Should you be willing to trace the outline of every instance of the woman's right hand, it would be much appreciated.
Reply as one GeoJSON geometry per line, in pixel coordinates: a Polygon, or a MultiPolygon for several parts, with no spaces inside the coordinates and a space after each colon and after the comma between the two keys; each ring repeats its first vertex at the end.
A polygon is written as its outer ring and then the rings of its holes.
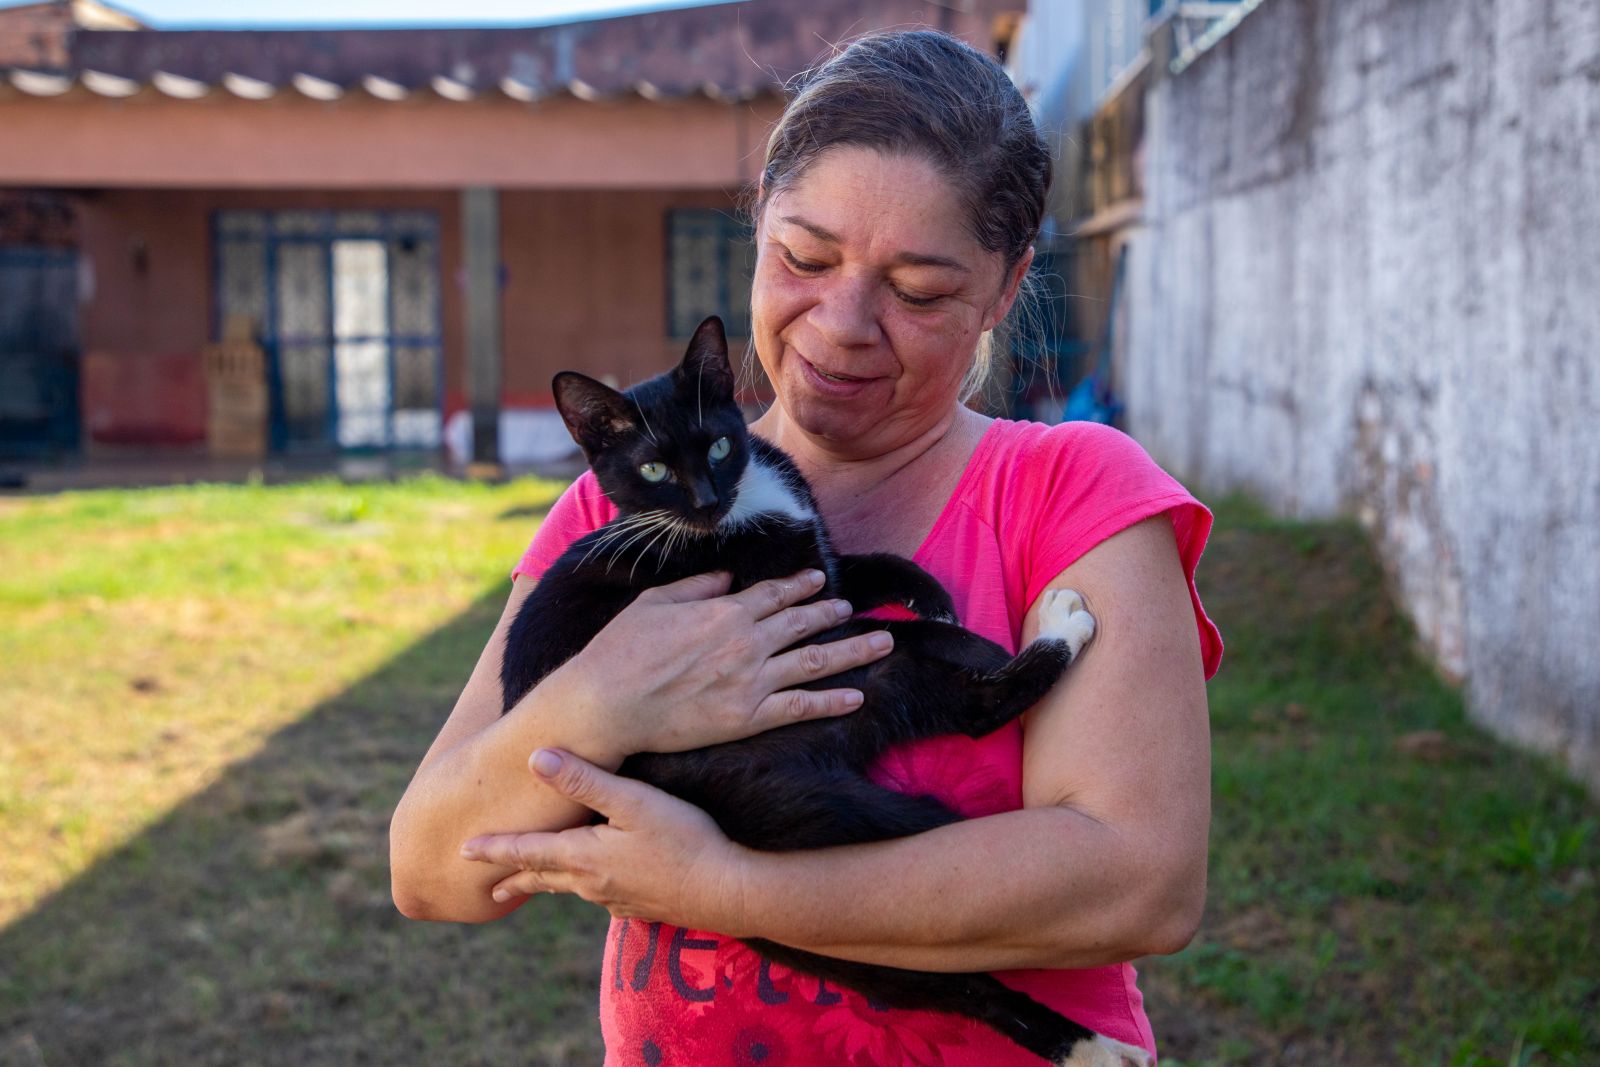
{"type": "Polygon", "coordinates": [[[700,575],[645,591],[594,637],[585,649],[544,680],[539,688],[558,700],[568,716],[584,721],[591,740],[590,760],[613,768],[631,753],[681,751],[742,738],[796,721],[845,714],[860,706],[863,694],[853,688],[806,690],[792,687],[875,661],[888,653],[893,641],[886,631],[783,651],[796,642],[834,627],[850,616],[850,605],[834,599],[802,605],[823,586],[821,572],[811,571],[754,585],[731,595],[728,573],[700,575]]]}

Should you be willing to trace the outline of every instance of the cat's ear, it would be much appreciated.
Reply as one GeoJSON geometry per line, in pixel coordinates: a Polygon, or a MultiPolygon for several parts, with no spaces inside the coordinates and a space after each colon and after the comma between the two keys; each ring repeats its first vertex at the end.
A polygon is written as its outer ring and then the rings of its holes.
{"type": "Polygon", "coordinates": [[[703,401],[732,404],[735,398],[735,377],[729,359],[728,345],[722,320],[715,315],[704,320],[695,331],[682,362],[675,372],[682,386],[703,401]]]}
{"type": "Polygon", "coordinates": [[[620,435],[638,429],[631,403],[623,394],[601,382],[576,372],[564,371],[553,377],[552,388],[556,405],[570,433],[589,457],[620,435]]]}

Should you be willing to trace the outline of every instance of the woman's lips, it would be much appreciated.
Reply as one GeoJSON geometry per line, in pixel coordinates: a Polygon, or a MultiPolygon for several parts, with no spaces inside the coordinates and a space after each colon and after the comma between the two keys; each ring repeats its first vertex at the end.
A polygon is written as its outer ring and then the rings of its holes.
{"type": "Polygon", "coordinates": [[[808,383],[821,394],[834,397],[843,398],[856,395],[878,379],[872,378],[865,378],[833,373],[818,368],[803,357],[798,357],[808,383]]]}

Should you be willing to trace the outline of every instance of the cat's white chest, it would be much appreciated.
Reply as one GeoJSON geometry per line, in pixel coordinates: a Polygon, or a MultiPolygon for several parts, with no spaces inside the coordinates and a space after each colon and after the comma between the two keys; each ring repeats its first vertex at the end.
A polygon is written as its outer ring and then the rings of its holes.
{"type": "Polygon", "coordinates": [[[802,522],[811,521],[816,518],[815,512],[796,492],[780,473],[752,459],[741,476],[734,504],[717,525],[723,530],[730,531],[765,516],[775,516],[802,522]]]}

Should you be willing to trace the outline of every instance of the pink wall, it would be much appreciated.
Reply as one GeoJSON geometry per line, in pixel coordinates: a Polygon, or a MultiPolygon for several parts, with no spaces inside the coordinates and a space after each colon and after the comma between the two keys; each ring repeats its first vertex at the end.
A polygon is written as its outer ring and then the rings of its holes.
{"type": "Polygon", "coordinates": [[[754,178],[762,134],[780,110],[775,98],[726,104],[701,97],[656,103],[633,97],[593,103],[561,98],[527,106],[501,97],[461,103],[425,98],[390,103],[357,94],[327,104],[286,93],[262,102],[239,99],[218,88],[199,101],[175,100],[149,88],[127,99],[107,99],[78,88],[59,98],[0,96],[0,185],[90,187],[413,189],[492,185],[499,188],[728,188],[754,178]]]}
{"type": "Polygon", "coordinates": [[[137,352],[112,353],[93,350],[85,354],[81,367],[81,403],[84,433],[92,449],[101,446],[198,446],[206,439],[207,393],[200,362],[189,353],[137,352]]]}
{"type": "Polygon", "coordinates": [[[549,381],[558,370],[575,369],[627,383],[660,371],[681,359],[684,339],[667,337],[665,214],[671,208],[713,207],[732,211],[732,192],[664,191],[610,193],[587,191],[511,192],[501,197],[502,251],[509,281],[504,306],[504,391],[509,404],[549,403],[549,381]]]}
{"type": "MultiPolygon", "coordinates": [[[[83,314],[85,428],[92,443],[187,443],[203,437],[205,415],[200,350],[213,337],[209,218],[218,209],[432,210],[440,221],[440,275],[446,414],[465,407],[466,366],[462,316],[459,194],[453,191],[116,190],[86,193],[81,202],[81,250],[92,285],[83,314]],[[172,383],[157,396],[145,387],[153,380],[172,383]],[[141,380],[140,388],[126,388],[129,374],[141,380]]],[[[569,367],[628,383],[663,369],[681,358],[683,339],[667,337],[665,213],[670,208],[711,207],[732,211],[733,193],[714,190],[665,191],[527,190],[504,193],[499,200],[506,284],[503,296],[503,400],[509,406],[548,405],[550,377],[569,367]]]]}
{"type": "Polygon", "coordinates": [[[459,245],[455,194],[379,192],[113,190],[85,194],[80,203],[81,255],[89,287],[80,321],[83,350],[83,424],[89,446],[104,444],[179,445],[203,439],[207,411],[200,353],[213,336],[210,219],[215,210],[239,208],[414,209],[436,211],[441,227],[442,326],[447,369],[461,346],[460,305],[447,281],[458,273],[459,245]],[[150,382],[168,382],[168,387],[151,391],[150,382]]]}

